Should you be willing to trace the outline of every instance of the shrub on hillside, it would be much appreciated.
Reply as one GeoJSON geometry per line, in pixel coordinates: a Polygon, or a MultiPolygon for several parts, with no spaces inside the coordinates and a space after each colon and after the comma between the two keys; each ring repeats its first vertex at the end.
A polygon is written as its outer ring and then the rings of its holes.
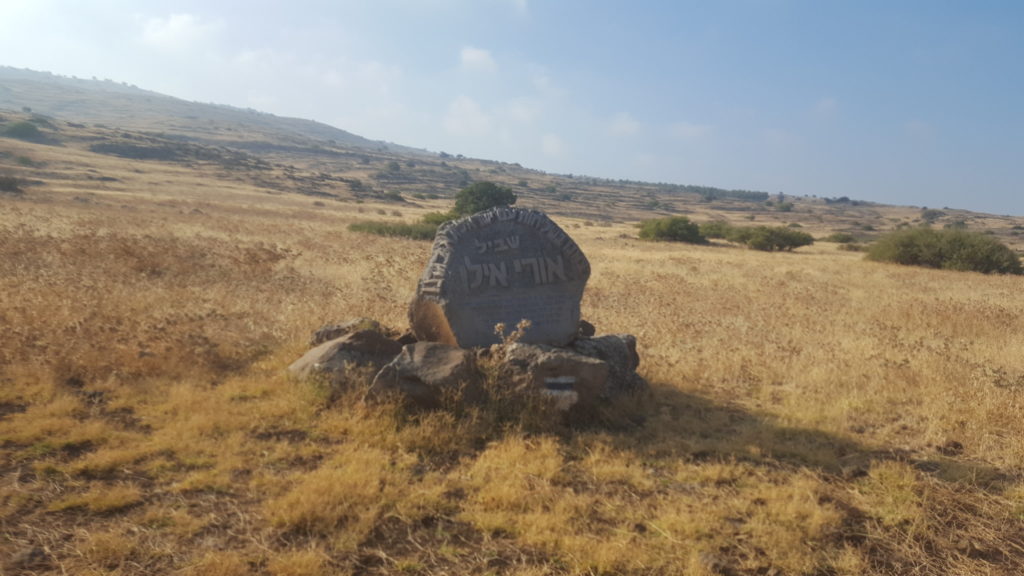
{"type": "Polygon", "coordinates": [[[22,193],[20,186],[20,181],[16,177],[5,175],[0,175],[0,192],[18,195],[22,193]]]}
{"type": "Polygon", "coordinates": [[[878,261],[943,269],[980,272],[985,273],[1022,274],[1022,266],[1017,254],[996,239],[981,233],[957,229],[936,230],[924,227],[898,230],[879,238],[868,250],[868,259],[878,261]]]}
{"type": "Polygon", "coordinates": [[[453,213],[459,216],[469,215],[495,207],[515,204],[518,196],[510,189],[491,182],[483,181],[474,183],[464,188],[457,193],[453,213]]]}
{"type": "Polygon", "coordinates": [[[707,239],[702,235],[699,226],[683,216],[644,220],[640,225],[639,237],[646,240],[683,242],[701,244],[707,243],[707,239]]]}
{"type": "Polygon", "coordinates": [[[414,223],[373,221],[355,222],[348,227],[352,231],[388,236],[397,236],[420,240],[431,240],[435,237],[438,227],[445,222],[452,220],[497,206],[515,204],[516,196],[511,190],[489,182],[478,182],[460,191],[457,196],[455,208],[448,212],[433,212],[425,214],[420,221],[414,223]]]}
{"type": "Polygon", "coordinates": [[[424,215],[421,220],[424,223],[439,226],[445,222],[458,218],[458,216],[452,212],[432,212],[424,215]]]}
{"type": "Polygon", "coordinates": [[[821,241],[828,242],[846,244],[855,242],[856,238],[852,234],[844,232],[836,232],[820,239],[821,241]]]}
{"type": "Polygon", "coordinates": [[[728,222],[720,220],[703,222],[699,226],[700,234],[707,238],[726,239],[733,228],[728,222]]]}
{"type": "Polygon", "coordinates": [[[743,244],[752,249],[764,251],[791,251],[796,248],[813,244],[813,237],[808,233],[784,227],[757,226],[753,227],[733,228],[726,238],[731,241],[743,244]]]}
{"type": "Polygon", "coordinates": [[[357,232],[370,233],[383,236],[392,236],[405,237],[417,240],[433,240],[437,230],[437,225],[424,222],[407,223],[401,222],[365,221],[361,222],[356,222],[349,225],[349,230],[357,232]]]}
{"type": "Polygon", "coordinates": [[[39,128],[33,123],[26,121],[20,121],[8,125],[0,129],[0,135],[13,138],[25,140],[31,140],[39,138],[41,135],[39,128]]]}

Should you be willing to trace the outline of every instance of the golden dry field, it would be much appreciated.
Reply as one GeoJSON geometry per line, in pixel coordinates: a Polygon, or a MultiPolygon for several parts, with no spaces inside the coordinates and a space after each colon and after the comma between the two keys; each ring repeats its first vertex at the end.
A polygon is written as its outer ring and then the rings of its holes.
{"type": "MultiPolygon", "coordinates": [[[[296,193],[277,193],[219,166],[111,158],[78,147],[0,140],[0,167],[33,182],[22,195],[0,195],[0,556],[4,574],[83,574],[284,575],[372,574],[1003,575],[1024,574],[1024,278],[917,269],[867,262],[862,255],[824,242],[789,253],[762,253],[724,244],[698,246],[639,242],[630,213],[594,224],[595,204],[575,215],[572,206],[524,196],[521,205],[545,208],[575,238],[593,265],[582,313],[602,333],[635,333],[651,394],[592,422],[547,423],[490,406],[459,412],[407,413],[395,405],[362,403],[363,379],[340,393],[287,378],[283,369],[306,350],[310,333],[325,324],[365,315],[402,329],[407,303],[429,254],[430,243],[349,233],[347,224],[362,219],[411,220],[451,204],[442,197],[404,204],[321,200],[296,193]]],[[[796,213],[757,217],[797,222],[819,237],[850,223],[800,206],[796,213]]],[[[880,207],[876,223],[912,220],[917,210],[880,207]]],[[[677,200],[677,207],[698,219],[732,214],[677,200]]],[[[1021,222],[993,218],[1002,234],[1021,222]]],[[[261,177],[284,176],[277,166],[261,177]]]]}

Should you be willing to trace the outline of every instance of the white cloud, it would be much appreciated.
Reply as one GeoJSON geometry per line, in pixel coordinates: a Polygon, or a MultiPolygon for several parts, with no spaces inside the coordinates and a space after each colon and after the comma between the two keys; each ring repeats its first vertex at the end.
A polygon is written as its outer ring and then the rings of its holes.
{"type": "Polygon", "coordinates": [[[551,133],[547,133],[542,136],[541,143],[541,151],[547,156],[555,158],[563,156],[565,152],[565,146],[563,141],[558,135],[551,133]]]}
{"type": "Polygon", "coordinates": [[[462,48],[460,55],[460,59],[463,69],[493,73],[497,71],[497,65],[491,54],[488,50],[467,46],[462,48]]]}
{"type": "Polygon", "coordinates": [[[187,51],[205,42],[222,27],[219,23],[209,22],[204,22],[190,13],[171,14],[165,18],[157,17],[146,19],[143,23],[141,38],[144,43],[165,50],[178,52],[187,51]]]}
{"type": "Polygon", "coordinates": [[[713,132],[713,128],[707,125],[695,124],[684,122],[678,122],[671,125],[670,130],[671,134],[677,138],[690,141],[703,139],[708,136],[713,132]]]}
{"type": "Polygon", "coordinates": [[[459,95],[449,106],[443,121],[444,128],[450,133],[457,135],[482,135],[488,133],[491,128],[491,120],[476,101],[464,95],[459,95]]]}
{"type": "Polygon", "coordinates": [[[641,127],[640,123],[627,113],[619,113],[611,121],[609,125],[609,129],[612,134],[618,136],[625,136],[634,135],[638,133],[641,127]]]}
{"type": "Polygon", "coordinates": [[[518,13],[522,14],[526,14],[528,11],[528,0],[511,0],[512,4],[518,13]]]}

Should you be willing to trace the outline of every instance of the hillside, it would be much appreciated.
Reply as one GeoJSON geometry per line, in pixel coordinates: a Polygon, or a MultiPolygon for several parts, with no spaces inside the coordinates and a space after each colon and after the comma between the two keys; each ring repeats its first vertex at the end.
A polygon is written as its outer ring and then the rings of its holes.
{"type": "Polygon", "coordinates": [[[0,66],[0,109],[21,110],[26,107],[39,114],[126,129],[146,131],[195,142],[259,150],[267,147],[304,149],[316,142],[333,142],[348,147],[372,150],[391,148],[407,154],[418,154],[424,151],[368,139],[315,121],[281,117],[252,110],[221,105],[190,102],[109,80],[86,80],[0,66]]]}
{"type": "Polygon", "coordinates": [[[214,128],[206,139],[147,126],[58,115],[32,106],[0,111],[0,131],[19,124],[25,137],[0,137],[0,174],[18,183],[0,195],[0,572],[13,574],[169,574],[209,575],[446,574],[575,575],[613,574],[768,575],[1021,574],[1024,570],[1024,278],[881,265],[824,241],[791,253],[761,253],[725,243],[697,246],[641,242],[635,221],[657,215],[796,225],[817,237],[847,231],[863,239],[925,219],[988,231],[1020,250],[1024,219],[819,198],[744,199],[695,188],[550,175],[506,163],[401,153],[316,140],[271,140],[256,127],[214,128]],[[545,209],[578,243],[593,265],[582,313],[602,333],[636,333],[643,374],[653,393],[583,419],[550,422],[499,404],[415,414],[389,403],[363,403],[367,374],[336,388],[286,378],[284,368],[306,350],[310,334],[322,325],[366,315],[398,330],[406,324],[406,305],[429,255],[431,243],[353,233],[347,225],[366,219],[409,221],[451,206],[453,193],[467,181],[488,179],[514,187],[523,206],[545,209]],[[268,142],[264,149],[212,143],[223,136],[268,142]]]}
{"type": "MultiPolygon", "coordinates": [[[[416,203],[447,198],[471,181],[491,180],[511,187],[531,205],[552,213],[583,216],[596,223],[620,222],[665,215],[686,215],[696,220],[719,220],[800,226],[817,236],[844,231],[865,242],[890,229],[922,222],[923,207],[891,206],[842,198],[783,196],[758,192],[724,190],[707,186],[621,181],[545,173],[510,163],[451,156],[371,140],[319,123],[217,105],[189,102],[110,81],[76,79],[0,66],[0,114],[7,107],[10,121],[34,114],[40,121],[59,120],[49,127],[60,130],[70,145],[80,148],[97,147],[109,155],[120,147],[125,157],[124,141],[134,141],[135,153],[182,164],[190,155],[211,158],[234,155],[235,160],[215,160],[234,173],[231,178],[253,184],[269,193],[294,192],[343,202],[381,200],[416,203]],[[241,169],[232,163],[248,164],[259,169],[241,169]],[[189,153],[165,152],[179,148],[189,153]]],[[[961,225],[987,231],[1019,250],[1024,249],[1022,218],[991,215],[944,207],[930,218],[936,226],[961,225]]]]}

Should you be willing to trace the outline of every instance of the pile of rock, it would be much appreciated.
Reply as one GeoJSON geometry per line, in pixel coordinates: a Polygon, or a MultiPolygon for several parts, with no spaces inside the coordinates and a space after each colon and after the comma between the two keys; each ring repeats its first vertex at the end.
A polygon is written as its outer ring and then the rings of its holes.
{"type": "Polygon", "coordinates": [[[594,326],[580,319],[580,301],[590,273],[589,263],[574,241],[542,212],[503,206],[446,224],[439,228],[428,264],[409,308],[411,331],[400,335],[365,317],[318,330],[311,341],[313,348],[288,368],[300,379],[314,375],[341,382],[353,368],[376,372],[369,392],[371,396],[398,393],[419,407],[438,408],[445,397],[457,392],[468,403],[485,398],[483,364],[497,365],[501,383],[515,390],[540,390],[564,410],[576,404],[592,404],[647,389],[644,381],[636,372],[639,362],[634,336],[626,334],[595,336],[594,326]],[[503,340],[496,325],[525,327],[511,340],[503,340]]]}

